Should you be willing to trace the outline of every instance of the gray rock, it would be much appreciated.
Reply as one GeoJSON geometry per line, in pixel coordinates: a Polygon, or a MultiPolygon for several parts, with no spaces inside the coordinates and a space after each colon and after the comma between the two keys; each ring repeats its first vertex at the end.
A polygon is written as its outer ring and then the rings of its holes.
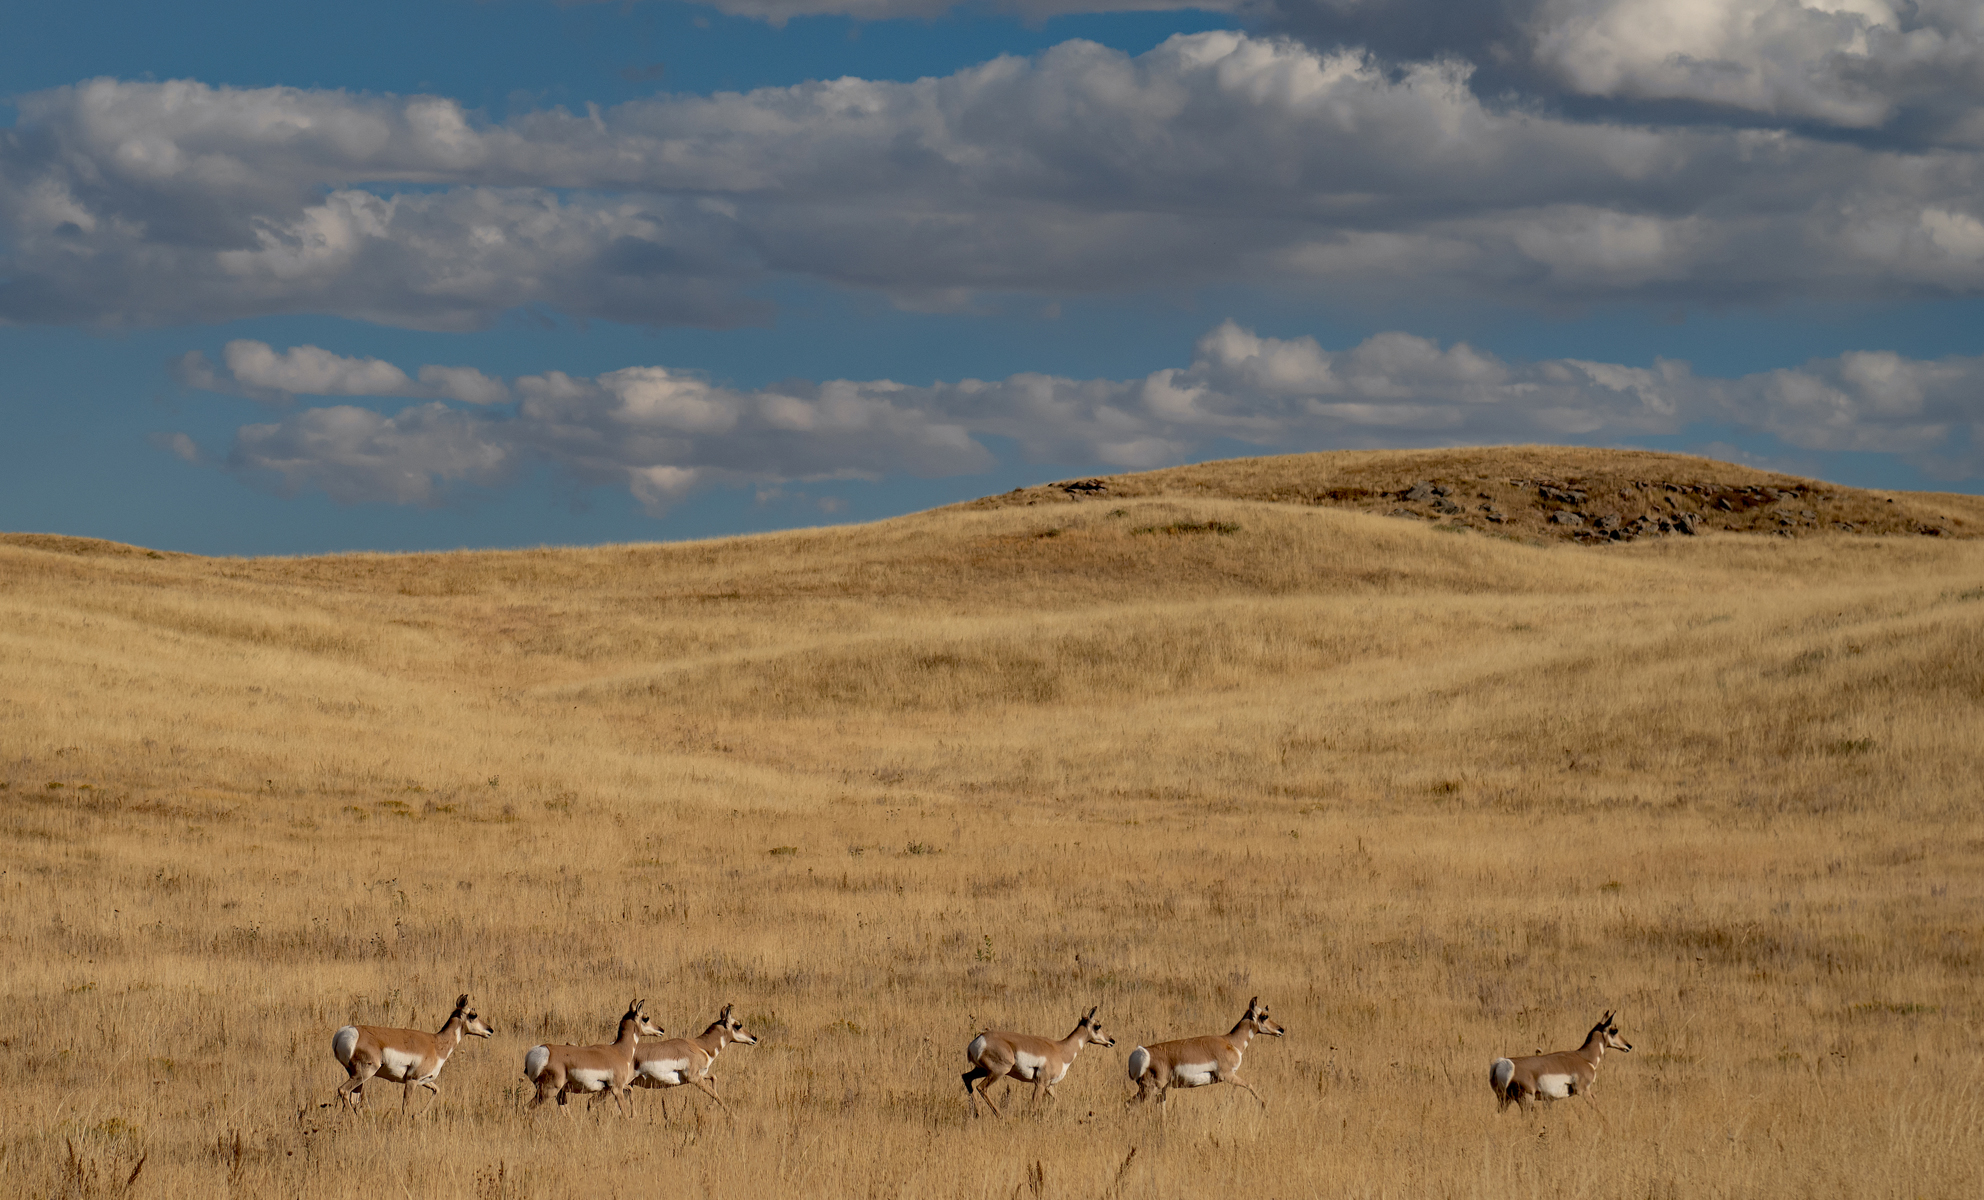
{"type": "Polygon", "coordinates": [[[1552,513],[1549,519],[1552,524],[1574,527],[1580,527],[1584,525],[1584,519],[1580,514],[1566,510],[1560,510],[1552,513]]]}

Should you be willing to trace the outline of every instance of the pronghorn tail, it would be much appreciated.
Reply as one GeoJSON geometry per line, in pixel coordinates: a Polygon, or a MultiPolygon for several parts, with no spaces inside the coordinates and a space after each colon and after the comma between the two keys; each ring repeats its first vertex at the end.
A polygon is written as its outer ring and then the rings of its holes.
{"type": "Polygon", "coordinates": [[[333,1053],[340,1063],[348,1066],[351,1061],[358,1038],[358,1029],[354,1026],[348,1025],[337,1030],[333,1038],[333,1053]]]}
{"type": "Polygon", "coordinates": [[[985,1050],[986,1044],[986,1036],[981,1032],[969,1045],[967,1049],[967,1059],[974,1064],[978,1063],[985,1050]]]}
{"type": "Polygon", "coordinates": [[[1149,1067],[1151,1059],[1150,1051],[1139,1044],[1132,1052],[1128,1061],[1128,1076],[1132,1081],[1140,1080],[1149,1067]]]}
{"type": "Polygon", "coordinates": [[[1511,1102],[1510,1086],[1514,1073],[1514,1064],[1509,1058],[1498,1058],[1491,1064],[1490,1075],[1491,1087],[1498,1098],[1498,1113],[1511,1102]]]}
{"type": "Polygon", "coordinates": [[[538,1045],[527,1052],[524,1065],[525,1079],[535,1082],[544,1069],[549,1057],[549,1048],[545,1045],[538,1045]]]}

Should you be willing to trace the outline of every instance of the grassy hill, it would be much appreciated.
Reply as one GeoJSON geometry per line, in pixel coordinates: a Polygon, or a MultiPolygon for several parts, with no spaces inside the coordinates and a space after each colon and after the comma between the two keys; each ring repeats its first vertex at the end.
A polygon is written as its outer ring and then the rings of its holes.
{"type": "Polygon", "coordinates": [[[22,1085],[0,1104],[0,1162],[32,1192],[112,1190],[142,1158],[136,1191],[370,1193],[379,1162],[421,1195],[566,1195],[574,1164],[610,1193],[669,1179],[710,1194],[1169,1195],[1211,1178],[1263,1194],[1560,1190],[1578,1194],[1968,1193],[1981,1183],[1979,1077],[1950,1050],[1975,1029],[1984,847],[1975,824],[1984,663],[1984,509],[1974,497],[1868,493],[1677,456],[1524,448],[1243,460],[1037,488],[877,524],[683,544],[296,559],[208,559],[42,535],[0,535],[0,932],[13,944],[0,1062],[22,1085]],[[521,1054],[539,1040],[598,1041],[635,994],[676,1035],[734,1002],[764,1044],[726,1052],[717,1073],[738,1116],[644,1092],[637,1123],[518,1110],[521,1054]],[[350,1117],[315,1107],[341,1079],[328,1038],[344,1022],[437,1025],[464,989],[503,1036],[462,1047],[432,1101],[350,1117]],[[1083,1055],[1046,1116],[968,1123],[958,1078],[969,1037],[988,1025],[1060,1036],[1091,1003],[1123,1044],[1083,1055]],[[1256,993],[1292,1031],[1246,1059],[1272,1111],[1228,1087],[1174,1095],[1168,1120],[1121,1107],[1123,1058],[1137,1042],[1225,1029],[1256,993]],[[1496,1119],[1484,1076],[1493,1056],[1570,1045],[1608,1007],[1638,1050],[1606,1059],[1596,1112],[1496,1119]]]}
{"type": "Polygon", "coordinates": [[[1969,495],[1871,492],[1696,457],[1654,452],[1517,447],[1307,454],[1209,463],[1123,476],[1064,481],[970,502],[966,509],[1152,497],[1254,500],[1329,507],[1439,522],[1439,527],[1513,537],[1590,543],[1722,531],[1797,536],[1824,534],[1984,536],[1984,498],[1969,495]]]}

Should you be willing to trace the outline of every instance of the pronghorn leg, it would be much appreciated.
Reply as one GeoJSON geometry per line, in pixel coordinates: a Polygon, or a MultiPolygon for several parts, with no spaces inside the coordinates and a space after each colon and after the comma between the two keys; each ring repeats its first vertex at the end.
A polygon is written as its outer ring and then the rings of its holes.
{"type": "Polygon", "coordinates": [[[991,1085],[998,1081],[998,1077],[988,1077],[979,1085],[979,1093],[996,1117],[1003,1117],[1003,1113],[993,1100],[990,1091],[991,1085]]]}
{"type": "Polygon", "coordinates": [[[1585,1092],[1584,1095],[1587,1101],[1587,1106],[1598,1118],[1606,1131],[1610,1132],[1610,1122],[1603,1109],[1598,1107],[1592,1097],[1590,1092],[1585,1092]]]}
{"type": "MultiPolygon", "coordinates": [[[[975,1086],[979,1080],[987,1078],[991,1072],[982,1065],[975,1063],[972,1069],[962,1074],[961,1078],[968,1096],[971,1112],[974,1117],[979,1116],[977,1100],[978,1092],[975,1086]]],[[[988,1095],[987,1100],[988,1106],[990,1102],[988,1095]]]]}
{"type": "Polygon", "coordinates": [[[728,1115],[732,1115],[727,1105],[718,1094],[711,1081],[701,1078],[690,1081],[696,1086],[707,1094],[717,1103],[718,1107],[728,1115]]]}
{"type": "Polygon", "coordinates": [[[1224,1081],[1231,1083],[1245,1090],[1257,1100],[1265,1112],[1267,1108],[1265,1101],[1249,1083],[1241,1079],[1236,1074],[1226,1076],[1224,1081]]]}
{"type": "Polygon", "coordinates": [[[365,1083],[379,1070],[379,1064],[375,1062],[359,1063],[355,1061],[347,1069],[350,1077],[336,1091],[346,1106],[354,1110],[360,1107],[363,1101],[362,1090],[365,1083]]]}

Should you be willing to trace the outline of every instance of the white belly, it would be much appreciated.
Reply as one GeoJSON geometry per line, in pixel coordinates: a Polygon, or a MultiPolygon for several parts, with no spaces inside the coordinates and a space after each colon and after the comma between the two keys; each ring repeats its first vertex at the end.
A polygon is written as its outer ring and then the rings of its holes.
{"type": "Polygon", "coordinates": [[[680,1086],[688,1082],[688,1064],[685,1062],[652,1060],[641,1065],[640,1074],[641,1080],[651,1086],[664,1087],[680,1086]]]}
{"type": "Polygon", "coordinates": [[[1172,1086],[1189,1088],[1208,1085],[1216,1082],[1215,1064],[1205,1063],[1201,1064],[1181,1064],[1174,1068],[1172,1086]]]}
{"type": "Polygon", "coordinates": [[[1012,1075],[1017,1079],[1028,1082],[1034,1081],[1047,1060],[1042,1056],[1021,1051],[1016,1054],[1012,1075]]]}
{"type": "Polygon", "coordinates": [[[1570,1095],[1576,1078],[1568,1074],[1546,1074],[1538,1077],[1536,1087],[1538,1095],[1552,1100],[1566,1098],[1570,1095]]]}
{"type": "Polygon", "coordinates": [[[572,1091],[595,1092],[604,1090],[613,1085],[613,1071],[604,1069],[576,1068],[567,1072],[567,1089],[572,1091]]]}
{"type": "Polygon", "coordinates": [[[410,1077],[418,1079],[422,1060],[421,1056],[389,1048],[382,1051],[380,1068],[377,1073],[380,1078],[396,1082],[404,1082],[410,1077]]]}

